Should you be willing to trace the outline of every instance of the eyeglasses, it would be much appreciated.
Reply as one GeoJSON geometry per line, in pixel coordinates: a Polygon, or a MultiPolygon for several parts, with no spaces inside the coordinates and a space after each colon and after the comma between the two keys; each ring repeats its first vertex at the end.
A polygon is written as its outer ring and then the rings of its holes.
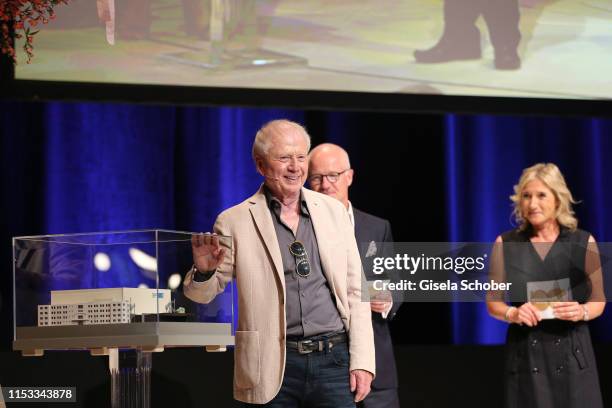
{"type": "Polygon", "coordinates": [[[305,248],[303,244],[299,241],[295,241],[289,245],[289,249],[292,255],[294,256],[296,264],[296,273],[301,277],[305,278],[309,276],[310,272],[310,265],[308,260],[308,256],[305,248]]]}
{"type": "Polygon", "coordinates": [[[319,174],[313,175],[309,178],[309,182],[311,186],[321,184],[324,177],[331,183],[336,183],[338,180],[340,175],[351,169],[349,168],[339,172],[333,172],[326,174],[319,174]]]}

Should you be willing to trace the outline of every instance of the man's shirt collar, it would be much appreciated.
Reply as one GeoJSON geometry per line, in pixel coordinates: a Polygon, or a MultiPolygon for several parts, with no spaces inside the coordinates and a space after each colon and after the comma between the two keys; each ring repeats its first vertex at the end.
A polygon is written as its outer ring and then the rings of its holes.
{"type": "MultiPolygon", "coordinates": [[[[269,208],[278,215],[280,216],[281,203],[278,199],[273,196],[268,187],[264,185],[263,189],[268,207],[269,208]]],[[[302,190],[300,190],[300,211],[301,215],[309,217],[310,216],[305,198],[304,197],[302,190]]]]}
{"type": "Polygon", "coordinates": [[[353,225],[353,229],[355,226],[355,222],[353,209],[352,205],[350,201],[348,201],[348,209],[347,209],[351,223],[353,225]]]}

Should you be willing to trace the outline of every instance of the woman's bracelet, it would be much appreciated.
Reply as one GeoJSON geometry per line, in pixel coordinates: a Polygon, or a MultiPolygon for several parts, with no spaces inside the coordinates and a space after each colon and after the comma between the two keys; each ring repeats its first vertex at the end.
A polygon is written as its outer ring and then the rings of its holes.
{"type": "Polygon", "coordinates": [[[516,309],[517,308],[513,306],[509,306],[504,315],[504,320],[508,322],[510,322],[509,316],[512,309],[516,309]]]}
{"type": "Polygon", "coordinates": [[[584,304],[582,305],[583,311],[583,321],[588,321],[589,319],[589,313],[588,308],[586,304],[584,304]]]}

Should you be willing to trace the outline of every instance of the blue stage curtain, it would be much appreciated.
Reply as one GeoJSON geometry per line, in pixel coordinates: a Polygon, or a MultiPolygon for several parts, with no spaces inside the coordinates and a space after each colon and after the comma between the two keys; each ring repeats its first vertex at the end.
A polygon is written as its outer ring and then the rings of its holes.
{"type": "Polygon", "coordinates": [[[254,134],[261,125],[274,118],[285,117],[301,120],[301,112],[292,111],[225,108],[184,108],[111,104],[87,104],[47,103],[45,107],[45,131],[44,144],[45,175],[42,181],[44,187],[45,233],[60,233],[155,228],[178,228],[196,231],[209,231],[219,212],[243,200],[256,191],[262,180],[255,170],[251,156],[251,147],[254,134]]]}
{"type": "MultiPolygon", "coordinates": [[[[256,172],[251,155],[252,140],[257,130],[270,119],[287,118],[303,122],[304,112],[278,109],[207,108],[96,103],[48,103],[2,103],[0,121],[2,150],[3,234],[9,236],[162,228],[189,231],[210,231],[217,215],[223,210],[245,199],[256,191],[263,178],[256,172]]],[[[10,319],[9,289],[12,285],[7,274],[2,280],[3,315],[10,319]]],[[[140,283],[153,285],[137,273],[125,272],[119,286],[136,286],[140,283]]],[[[6,239],[2,249],[2,259],[9,263],[10,240],[6,239]]],[[[104,285],[118,286],[118,282],[100,282],[104,285]]],[[[167,276],[160,276],[160,282],[166,282],[167,276]]]]}
{"type": "MultiPolygon", "coordinates": [[[[611,240],[612,222],[605,209],[612,208],[612,191],[606,187],[612,164],[604,155],[612,150],[612,122],[608,120],[528,117],[384,114],[340,112],[306,112],[301,110],[156,106],[102,103],[27,103],[1,102],[0,107],[0,162],[3,198],[1,228],[6,243],[0,249],[1,260],[10,263],[9,236],[132,229],[163,228],[193,231],[209,231],[218,213],[250,196],[263,180],[254,167],[251,156],[252,140],[257,129],[268,120],[284,117],[308,124],[315,141],[330,140],[348,148],[360,180],[352,190],[361,206],[393,221],[396,241],[422,240],[422,231],[433,231],[428,239],[437,240],[492,242],[498,234],[512,228],[509,196],[523,169],[537,162],[554,162],[561,168],[575,197],[582,202],[575,207],[581,228],[591,231],[600,242],[611,240]],[[421,175],[397,164],[406,151],[428,153],[414,156],[413,169],[427,169],[428,179],[419,183],[421,175]],[[446,205],[437,207],[442,198],[426,190],[426,184],[446,187],[446,205]],[[389,191],[404,191],[418,184],[419,197],[389,196],[389,191]],[[421,220],[410,216],[417,207],[428,225],[416,230],[421,220]],[[429,220],[446,227],[446,235],[439,233],[429,220]],[[434,141],[422,145],[414,139],[434,141]]],[[[488,316],[484,304],[453,304],[450,308],[453,339],[439,338],[440,342],[491,344],[502,342],[506,326],[488,316]]],[[[592,323],[596,340],[612,340],[610,312],[592,323]]],[[[4,322],[11,320],[10,276],[5,274],[1,280],[4,322]]],[[[411,305],[403,306],[409,317],[411,305]]]]}
{"type": "MultiPolygon", "coordinates": [[[[448,236],[449,241],[493,242],[498,235],[516,226],[511,217],[511,202],[509,198],[524,168],[540,162],[553,162],[560,168],[573,195],[580,202],[575,208],[580,227],[592,233],[599,242],[608,242],[611,238],[612,224],[605,210],[612,207],[612,191],[605,187],[605,176],[612,174],[612,162],[605,159],[605,152],[612,151],[612,140],[603,136],[612,134],[612,121],[590,119],[472,116],[447,115],[445,121],[446,157],[447,169],[446,173],[448,236]]],[[[489,317],[484,303],[457,303],[452,306],[454,343],[494,344],[503,342],[506,325],[489,317]]],[[[596,339],[609,341],[612,337],[609,327],[612,322],[609,312],[592,323],[596,339]]]]}

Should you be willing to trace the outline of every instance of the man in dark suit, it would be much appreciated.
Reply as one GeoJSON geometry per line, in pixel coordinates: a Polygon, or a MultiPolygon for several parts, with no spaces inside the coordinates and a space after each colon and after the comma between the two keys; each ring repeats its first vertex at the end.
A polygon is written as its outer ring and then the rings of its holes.
{"type": "MultiPolygon", "coordinates": [[[[350,167],[349,157],[346,151],[339,146],[333,144],[325,143],[314,148],[311,152],[309,158],[309,182],[312,189],[318,192],[334,197],[343,203],[349,213],[349,217],[354,226],[357,242],[368,281],[373,277],[367,276],[371,270],[368,266],[375,255],[381,256],[384,249],[380,242],[393,242],[391,227],[389,221],[355,209],[349,200],[348,190],[353,180],[354,171],[350,167]]],[[[399,407],[399,400],[397,390],[398,385],[393,346],[389,330],[388,322],[395,314],[401,303],[389,301],[371,301],[373,329],[374,333],[377,374],[371,386],[371,392],[363,402],[363,406],[367,408],[376,407],[399,407]]]]}

